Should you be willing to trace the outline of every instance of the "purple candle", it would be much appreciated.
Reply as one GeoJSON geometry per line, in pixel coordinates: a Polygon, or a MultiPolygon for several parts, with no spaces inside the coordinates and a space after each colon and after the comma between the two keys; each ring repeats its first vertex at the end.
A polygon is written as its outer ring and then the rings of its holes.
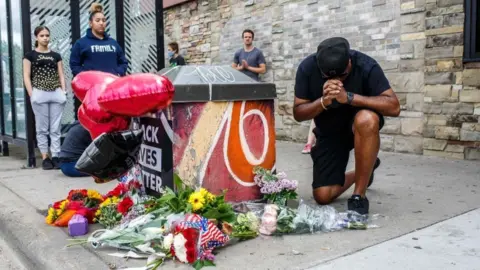
{"type": "Polygon", "coordinates": [[[88,220],[84,217],[81,215],[75,214],[71,219],[68,224],[68,231],[71,237],[72,236],[79,236],[84,235],[88,233],[88,220]]]}

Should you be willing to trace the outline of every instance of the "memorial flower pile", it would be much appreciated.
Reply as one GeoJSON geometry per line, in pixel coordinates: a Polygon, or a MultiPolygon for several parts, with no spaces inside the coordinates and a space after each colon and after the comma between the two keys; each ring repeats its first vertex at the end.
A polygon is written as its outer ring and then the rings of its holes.
{"type": "Polygon", "coordinates": [[[94,191],[84,190],[71,191],[68,197],[52,206],[46,219],[49,224],[68,218],[70,206],[73,202],[73,207],[92,205],[96,207],[93,221],[101,224],[106,228],[95,231],[86,239],[72,239],[73,245],[90,243],[94,248],[111,247],[128,252],[124,254],[115,253],[114,256],[133,258],[147,258],[145,269],[158,269],[167,259],[190,265],[196,269],[215,265],[214,249],[230,244],[232,239],[243,241],[255,238],[261,235],[279,235],[305,233],[325,232],[343,229],[366,229],[365,221],[359,215],[338,213],[335,209],[327,206],[310,206],[301,201],[297,210],[286,206],[286,200],[296,198],[297,181],[287,179],[285,173],[275,174],[268,170],[259,167],[254,169],[256,182],[269,203],[259,203],[260,207],[253,210],[246,204],[241,207],[235,206],[236,211],[231,203],[225,201],[225,192],[216,195],[204,188],[186,187],[178,176],[174,174],[175,191],[167,187],[162,190],[162,195],[159,199],[145,195],[139,181],[134,180],[119,184],[113,189],[103,196],[94,191]]]}

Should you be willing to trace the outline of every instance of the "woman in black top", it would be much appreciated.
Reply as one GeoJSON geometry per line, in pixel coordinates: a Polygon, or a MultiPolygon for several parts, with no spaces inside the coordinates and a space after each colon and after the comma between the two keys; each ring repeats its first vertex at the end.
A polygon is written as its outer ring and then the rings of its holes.
{"type": "Polygon", "coordinates": [[[174,42],[172,42],[168,44],[168,51],[167,51],[169,59],[170,67],[180,66],[182,65],[186,65],[185,60],[180,54],[179,56],[179,48],[178,43],[174,42]]]}
{"type": "Polygon", "coordinates": [[[63,71],[62,57],[58,53],[51,51],[48,47],[50,39],[50,30],[45,26],[37,26],[34,31],[36,39],[35,44],[35,49],[25,54],[23,62],[23,74],[25,87],[28,92],[35,117],[36,129],[37,145],[42,155],[43,160],[42,165],[43,169],[59,169],[59,160],[61,131],[60,127],[62,115],[66,101],[66,89],[63,71]],[[50,150],[52,159],[50,159],[48,151],[48,136],[50,136],[51,143],[50,150]]]}

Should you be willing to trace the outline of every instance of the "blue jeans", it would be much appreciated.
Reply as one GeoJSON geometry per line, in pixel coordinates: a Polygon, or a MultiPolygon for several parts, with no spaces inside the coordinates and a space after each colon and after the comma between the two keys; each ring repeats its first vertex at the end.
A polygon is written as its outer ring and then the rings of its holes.
{"type": "Polygon", "coordinates": [[[63,174],[70,177],[81,177],[90,176],[87,174],[83,173],[79,171],[75,168],[76,162],[77,161],[74,161],[70,162],[62,162],[60,166],[60,168],[63,174]]]}

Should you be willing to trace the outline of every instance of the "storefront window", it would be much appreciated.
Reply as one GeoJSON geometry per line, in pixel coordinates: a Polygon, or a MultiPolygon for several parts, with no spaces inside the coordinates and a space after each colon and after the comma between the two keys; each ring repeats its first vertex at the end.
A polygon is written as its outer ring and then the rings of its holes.
{"type": "Polygon", "coordinates": [[[10,81],[9,53],[8,49],[9,45],[8,39],[7,16],[6,4],[6,0],[0,0],[0,38],[1,42],[0,51],[1,60],[2,78],[2,82],[3,108],[5,131],[5,135],[12,135],[12,123],[13,117],[11,108],[10,81]]]}
{"type": "Polygon", "coordinates": [[[11,21],[13,37],[13,42],[12,46],[13,50],[13,71],[15,95],[16,113],[16,134],[18,138],[26,139],[26,118],[25,101],[23,79],[23,69],[22,65],[23,57],[23,47],[22,32],[21,17],[21,4],[20,0],[12,0],[10,5],[11,9],[11,21]]]}

